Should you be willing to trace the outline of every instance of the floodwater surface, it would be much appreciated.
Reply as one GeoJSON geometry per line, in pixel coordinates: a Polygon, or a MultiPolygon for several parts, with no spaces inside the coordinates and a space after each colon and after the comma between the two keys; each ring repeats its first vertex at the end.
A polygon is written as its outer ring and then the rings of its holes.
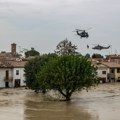
{"type": "Polygon", "coordinates": [[[0,120],[120,120],[120,83],[112,83],[108,84],[101,84],[97,87],[96,88],[92,88],[89,92],[84,91],[73,94],[72,99],[70,102],[60,101],[55,101],[46,99],[46,97],[41,94],[42,93],[37,94],[32,91],[28,89],[21,88],[13,89],[1,89],[0,92],[0,120]]]}

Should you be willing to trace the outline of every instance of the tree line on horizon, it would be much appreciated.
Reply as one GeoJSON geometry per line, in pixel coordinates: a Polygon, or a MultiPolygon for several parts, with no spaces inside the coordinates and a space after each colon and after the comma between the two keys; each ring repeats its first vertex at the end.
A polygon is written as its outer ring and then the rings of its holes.
{"type": "MultiPolygon", "coordinates": [[[[65,41],[62,41],[56,46],[57,49],[53,52],[55,53],[48,53],[51,54],[61,55],[70,54],[72,51],[72,54],[76,54],[83,55],[81,53],[77,52],[76,53],[77,46],[73,45],[72,44],[69,40],[69,44],[67,47],[68,42],[67,44],[65,39],[65,41]],[[56,50],[60,48],[61,46],[61,50],[62,51],[56,50]],[[68,51],[66,50],[63,49],[68,49],[68,51]],[[69,45],[70,48],[68,48],[69,45]],[[60,52],[63,51],[62,53],[60,52]],[[64,42],[64,44],[62,43],[64,42]]],[[[25,56],[26,58],[31,56],[35,57],[40,56],[40,53],[37,51],[32,47],[31,50],[29,50],[25,52],[25,56]]],[[[93,53],[91,56],[88,52],[85,56],[84,54],[84,57],[89,58],[104,58],[104,56],[100,54],[96,53],[93,53]]],[[[43,55],[45,55],[44,53],[43,55]]],[[[106,56],[108,56],[107,54],[106,56]]]]}

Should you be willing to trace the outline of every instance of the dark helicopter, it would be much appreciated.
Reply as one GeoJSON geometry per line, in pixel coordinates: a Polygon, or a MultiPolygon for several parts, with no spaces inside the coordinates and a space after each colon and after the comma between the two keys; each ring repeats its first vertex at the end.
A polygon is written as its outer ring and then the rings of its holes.
{"type": "MultiPolygon", "coordinates": [[[[86,32],[86,30],[85,30],[75,29],[77,30],[72,32],[76,32],[78,36],[80,36],[81,38],[85,37],[83,38],[88,38],[89,36],[88,32],[86,32]]],[[[90,28],[88,29],[87,30],[92,29],[90,28]]]]}
{"type": "Polygon", "coordinates": [[[110,48],[110,45],[106,47],[104,46],[102,46],[98,44],[98,45],[92,48],[93,49],[97,50],[108,49],[110,48]]]}

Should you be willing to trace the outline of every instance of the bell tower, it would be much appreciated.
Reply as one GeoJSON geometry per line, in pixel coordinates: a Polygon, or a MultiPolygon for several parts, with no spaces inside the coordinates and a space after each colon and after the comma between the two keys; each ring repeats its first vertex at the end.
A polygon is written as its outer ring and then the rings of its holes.
{"type": "Polygon", "coordinates": [[[15,55],[16,53],[16,45],[17,44],[13,43],[11,45],[11,51],[12,55],[15,55]]]}

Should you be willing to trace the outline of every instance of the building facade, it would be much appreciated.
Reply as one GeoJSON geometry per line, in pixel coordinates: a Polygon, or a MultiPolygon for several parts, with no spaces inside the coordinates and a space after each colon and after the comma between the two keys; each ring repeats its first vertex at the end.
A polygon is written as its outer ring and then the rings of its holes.
{"type": "Polygon", "coordinates": [[[119,64],[115,62],[103,62],[102,64],[108,67],[108,74],[107,74],[109,82],[116,82],[120,80],[120,64],[119,64]]]}
{"type": "Polygon", "coordinates": [[[0,86],[1,88],[8,87],[17,87],[26,86],[24,72],[24,66],[26,63],[26,61],[3,61],[1,62],[0,63],[0,86]]]}
{"type": "Polygon", "coordinates": [[[6,52],[4,51],[0,53],[0,87],[4,88],[5,87],[15,87],[26,86],[25,82],[24,71],[24,67],[27,61],[24,60],[19,57],[21,56],[18,52],[17,54],[16,47],[17,45],[14,43],[12,43],[11,46],[11,50],[10,52],[6,52]]]}
{"type": "Polygon", "coordinates": [[[97,74],[101,83],[109,82],[108,81],[108,76],[107,75],[109,71],[108,67],[100,63],[101,62],[97,62],[93,64],[97,67],[97,74]]]}

